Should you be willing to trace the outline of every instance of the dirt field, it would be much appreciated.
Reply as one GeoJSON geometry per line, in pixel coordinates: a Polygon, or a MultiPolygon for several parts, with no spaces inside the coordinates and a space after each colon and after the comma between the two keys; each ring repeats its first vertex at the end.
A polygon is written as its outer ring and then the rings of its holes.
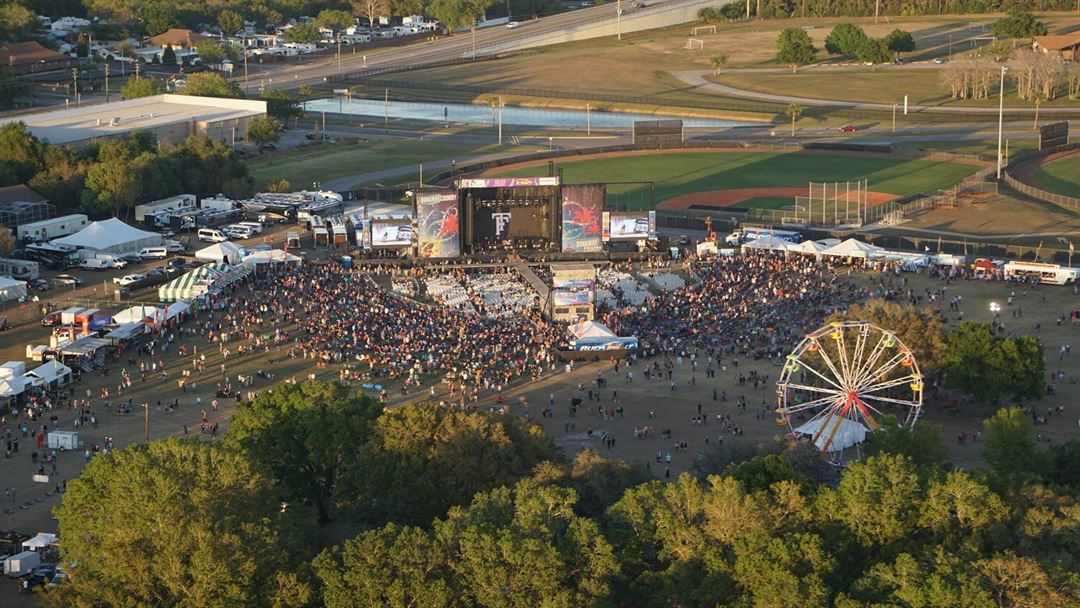
{"type": "MultiPolygon", "coordinates": [[[[734,207],[752,207],[752,205],[741,205],[739,204],[759,198],[775,198],[780,197],[792,199],[790,206],[794,207],[794,198],[808,196],[807,188],[741,188],[737,189],[708,191],[676,197],[662,202],[657,205],[657,209],[668,210],[685,210],[693,206],[708,206],[717,208],[734,207]]],[[[880,205],[897,198],[894,194],[875,192],[866,192],[867,200],[871,206],[880,205]]]]}

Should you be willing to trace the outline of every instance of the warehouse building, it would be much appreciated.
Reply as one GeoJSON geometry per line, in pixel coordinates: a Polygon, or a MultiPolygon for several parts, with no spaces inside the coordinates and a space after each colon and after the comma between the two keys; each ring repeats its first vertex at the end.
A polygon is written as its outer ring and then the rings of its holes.
{"type": "Polygon", "coordinates": [[[37,137],[55,144],[85,145],[96,139],[119,136],[138,131],[153,132],[161,142],[180,143],[190,135],[200,135],[220,139],[232,145],[245,140],[248,122],[253,118],[266,115],[266,101],[218,98],[165,94],[136,99],[33,114],[6,121],[18,120],[26,123],[29,131],[37,137]]]}

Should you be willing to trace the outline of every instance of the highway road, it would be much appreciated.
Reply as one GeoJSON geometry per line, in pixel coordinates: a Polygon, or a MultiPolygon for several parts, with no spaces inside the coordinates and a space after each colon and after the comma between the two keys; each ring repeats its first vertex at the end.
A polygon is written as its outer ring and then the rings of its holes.
{"type": "MultiPolygon", "coordinates": [[[[497,46],[504,51],[515,46],[526,47],[529,41],[556,32],[617,21],[618,2],[610,2],[603,5],[575,10],[521,23],[518,27],[511,29],[504,26],[495,26],[478,30],[473,33],[465,32],[411,45],[374,51],[365,56],[360,52],[346,54],[343,49],[340,62],[332,58],[313,64],[299,64],[278,69],[264,79],[248,78],[247,91],[254,93],[261,88],[287,89],[323,83],[328,77],[336,74],[390,68],[398,68],[471,57],[491,54],[489,49],[497,46]]],[[[630,0],[621,4],[624,18],[632,14],[636,16],[646,12],[660,14],[673,8],[696,4],[708,4],[707,0],[648,0],[646,8],[632,9],[630,0]]],[[[243,89],[243,76],[236,79],[243,89]]]]}

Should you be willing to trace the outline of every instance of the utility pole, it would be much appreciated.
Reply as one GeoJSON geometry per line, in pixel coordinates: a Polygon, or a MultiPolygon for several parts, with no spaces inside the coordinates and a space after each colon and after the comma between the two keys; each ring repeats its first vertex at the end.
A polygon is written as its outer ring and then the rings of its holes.
{"type": "Polygon", "coordinates": [[[149,443],[149,402],[143,404],[144,408],[144,443],[149,443]]]}
{"type": "Polygon", "coordinates": [[[997,155],[997,178],[1000,182],[1002,171],[1002,150],[1003,128],[1003,109],[1004,87],[1004,79],[1006,70],[1006,66],[1001,66],[999,100],[999,117],[997,155]]]}
{"type": "Polygon", "coordinates": [[[388,135],[388,87],[384,91],[384,133],[388,135]]]}
{"type": "Polygon", "coordinates": [[[106,63],[104,66],[104,82],[106,97],[106,102],[109,102],[110,93],[109,88],[109,80],[110,66],[106,63]]]}
{"type": "Polygon", "coordinates": [[[896,129],[896,117],[897,105],[894,101],[892,113],[892,132],[895,133],[896,129]]]}
{"type": "Polygon", "coordinates": [[[247,49],[244,49],[244,88],[246,93],[248,86],[248,56],[247,49]]]}
{"type": "Polygon", "coordinates": [[[1038,128],[1039,116],[1039,111],[1041,103],[1041,96],[1036,95],[1035,100],[1035,116],[1034,120],[1033,129],[1034,130],[1038,128]]]}
{"type": "Polygon", "coordinates": [[[338,73],[341,74],[341,45],[340,32],[338,32],[337,37],[337,63],[338,73]]]}
{"type": "Polygon", "coordinates": [[[587,135],[591,135],[591,104],[587,103],[587,135]]]}
{"type": "Polygon", "coordinates": [[[880,4],[880,0],[875,0],[875,24],[879,23],[878,22],[880,4]]]}
{"type": "Polygon", "coordinates": [[[621,4],[621,0],[617,0],[617,39],[621,41],[621,17],[622,13],[621,4]]]}
{"type": "Polygon", "coordinates": [[[751,10],[750,0],[746,0],[746,20],[749,21],[750,19],[750,8],[751,10]]]}
{"type": "Polygon", "coordinates": [[[77,108],[80,106],[81,97],[79,93],[77,81],[78,79],[78,68],[72,68],[73,86],[77,108]]]}
{"type": "Polygon", "coordinates": [[[135,69],[135,75],[137,80],[140,79],[141,69],[141,61],[137,59],[136,58],[135,69]]]}
{"type": "Polygon", "coordinates": [[[503,142],[503,109],[504,105],[501,96],[499,96],[498,121],[498,145],[501,146],[503,142]]]}

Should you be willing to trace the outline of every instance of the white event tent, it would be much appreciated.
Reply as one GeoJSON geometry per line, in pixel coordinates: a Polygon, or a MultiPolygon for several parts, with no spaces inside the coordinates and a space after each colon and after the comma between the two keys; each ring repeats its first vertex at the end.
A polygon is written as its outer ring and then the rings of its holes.
{"type": "Polygon", "coordinates": [[[864,243],[853,238],[848,239],[821,251],[820,254],[824,255],[855,258],[868,258],[881,253],[885,249],[866,243],[864,243]]]}
{"type": "Polygon", "coordinates": [[[15,300],[27,297],[27,282],[15,280],[7,277],[0,277],[0,301],[15,300]]]}
{"type": "Polygon", "coordinates": [[[796,434],[818,438],[814,445],[820,450],[824,449],[827,443],[829,452],[835,452],[844,450],[864,441],[867,433],[867,428],[859,422],[838,416],[830,416],[816,418],[794,429],[796,434]],[[827,424],[823,433],[818,431],[827,424]]]}
{"type": "Polygon", "coordinates": [[[195,259],[203,261],[214,262],[219,262],[229,264],[239,264],[241,257],[241,247],[231,242],[227,242],[217,243],[201,249],[195,253],[195,259]]]}
{"type": "Polygon", "coordinates": [[[159,234],[138,229],[127,224],[116,218],[93,222],[78,232],[69,236],[55,239],[50,243],[75,247],[86,253],[79,252],[85,258],[101,253],[120,255],[137,252],[146,247],[160,246],[165,240],[159,234]]]}
{"type": "Polygon", "coordinates": [[[280,264],[298,264],[302,262],[302,258],[279,249],[265,251],[256,251],[250,254],[243,259],[243,264],[254,265],[260,265],[269,263],[280,264]]]}

